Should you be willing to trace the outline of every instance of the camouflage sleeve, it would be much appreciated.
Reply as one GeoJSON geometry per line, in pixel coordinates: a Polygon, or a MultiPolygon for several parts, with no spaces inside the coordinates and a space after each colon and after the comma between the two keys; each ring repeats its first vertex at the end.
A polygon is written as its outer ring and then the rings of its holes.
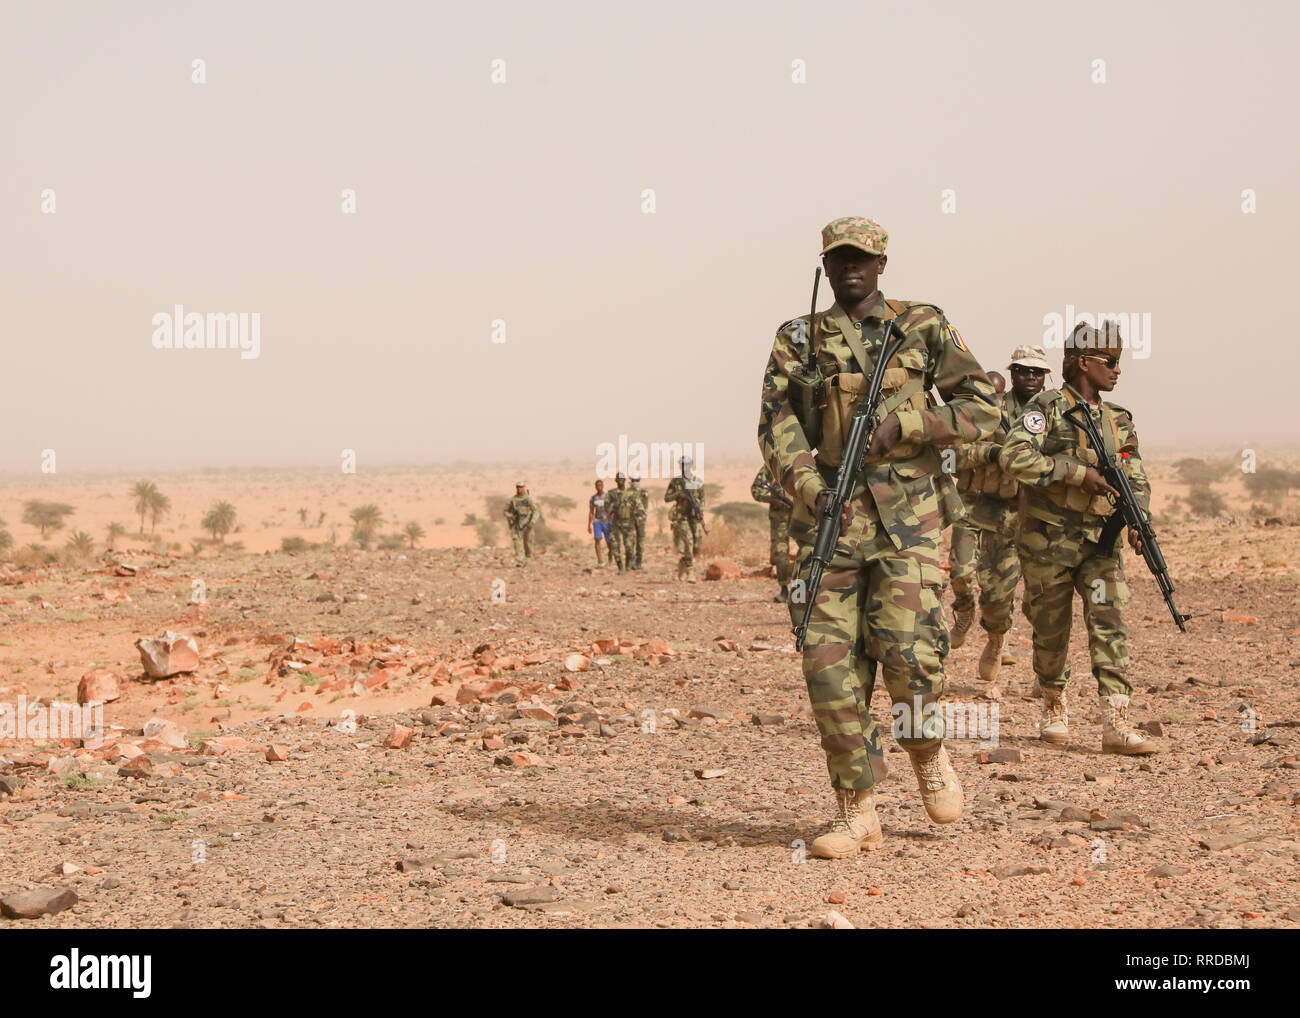
{"type": "Polygon", "coordinates": [[[786,323],[778,330],[764,375],[758,435],[760,452],[774,480],[793,499],[797,496],[810,506],[814,505],[817,497],[827,486],[816,466],[812,449],[789,401],[789,372],[801,362],[802,345],[796,346],[793,338],[803,335],[807,323],[797,319],[786,323]]]}
{"type": "Polygon", "coordinates": [[[1131,486],[1143,510],[1149,513],[1150,507],[1151,486],[1140,455],[1138,437],[1130,412],[1121,407],[1115,407],[1117,429],[1122,437],[1120,452],[1127,460],[1125,472],[1129,478],[1131,486]]]}
{"type": "Polygon", "coordinates": [[[545,522],[540,506],[538,502],[530,496],[529,498],[529,502],[531,513],[531,517],[537,521],[545,522]]]}
{"type": "Polygon", "coordinates": [[[666,502],[675,502],[677,498],[676,487],[676,479],[672,479],[666,489],[663,500],[666,502]]]}
{"type": "Polygon", "coordinates": [[[998,453],[1001,447],[996,442],[984,441],[985,442],[962,443],[956,446],[956,454],[955,471],[960,472],[989,464],[996,461],[998,453]]]}
{"type": "Polygon", "coordinates": [[[1086,465],[1068,456],[1049,457],[1042,451],[1044,437],[1060,426],[1060,415],[1053,400],[1042,401],[1037,397],[1025,410],[1020,419],[1014,423],[1002,447],[998,462],[1002,470],[1024,484],[1046,486],[1062,480],[1071,485],[1081,485],[1087,469],[1086,465]],[[1026,421],[1032,422],[1032,427],[1026,427],[1026,421]]]}
{"type": "Polygon", "coordinates": [[[919,410],[908,409],[897,413],[901,432],[900,440],[939,446],[974,442],[991,437],[1000,421],[996,392],[977,360],[937,307],[920,305],[903,319],[902,323],[908,332],[923,329],[929,354],[928,372],[943,401],[943,405],[919,410]]]}
{"type": "Polygon", "coordinates": [[[755,477],[751,487],[751,495],[754,500],[764,503],[771,503],[772,499],[772,494],[768,486],[768,474],[765,468],[761,468],[755,477]]]}

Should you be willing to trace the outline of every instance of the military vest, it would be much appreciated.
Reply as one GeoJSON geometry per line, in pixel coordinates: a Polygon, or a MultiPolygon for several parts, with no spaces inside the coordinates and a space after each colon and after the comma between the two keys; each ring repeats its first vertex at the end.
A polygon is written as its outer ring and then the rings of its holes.
{"type": "MultiPolygon", "coordinates": [[[[1113,507],[1107,495],[1088,495],[1080,485],[1072,485],[1063,480],[1041,487],[1025,487],[1023,490],[1031,505],[1034,500],[1041,497],[1058,507],[1095,516],[1109,516],[1113,507]]],[[[1059,411],[1052,416],[1073,434],[1068,442],[1061,437],[1058,430],[1054,429],[1044,436],[1043,453],[1050,456],[1066,455],[1090,467],[1097,467],[1099,459],[1088,443],[1083,431],[1063,419],[1059,411]]],[[[1119,455],[1120,439],[1114,412],[1103,400],[1099,404],[1100,418],[1098,430],[1109,454],[1115,461],[1126,465],[1126,461],[1119,455]]],[[[1063,409],[1069,409],[1081,402],[1069,389],[1063,387],[1055,397],[1068,405],[1063,409]]]]}

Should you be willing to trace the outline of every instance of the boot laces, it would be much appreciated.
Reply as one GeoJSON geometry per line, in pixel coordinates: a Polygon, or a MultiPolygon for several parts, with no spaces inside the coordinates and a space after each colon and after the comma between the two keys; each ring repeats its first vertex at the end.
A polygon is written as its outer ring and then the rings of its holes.
{"type": "Polygon", "coordinates": [[[838,832],[851,833],[850,828],[851,823],[857,811],[854,807],[854,791],[846,789],[837,789],[838,808],[837,815],[830,821],[830,828],[832,832],[838,832]]]}
{"type": "Polygon", "coordinates": [[[934,790],[942,789],[947,783],[946,771],[941,762],[942,752],[936,752],[931,756],[920,761],[918,769],[919,775],[929,789],[934,790]]]}
{"type": "Polygon", "coordinates": [[[1141,732],[1128,721],[1128,706],[1110,705],[1110,725],[1113,730],[1125,738],[1136,738],[1140,740],[1144,738],[1141,732]]]}
{"type": "Polygon", "coordinates": [[[1058,722],[1067,723],[1067,707],[1064,693],[1053,694],[1049,692],[1044,695],[1044,703],[1047,725],[1058,722]]]}

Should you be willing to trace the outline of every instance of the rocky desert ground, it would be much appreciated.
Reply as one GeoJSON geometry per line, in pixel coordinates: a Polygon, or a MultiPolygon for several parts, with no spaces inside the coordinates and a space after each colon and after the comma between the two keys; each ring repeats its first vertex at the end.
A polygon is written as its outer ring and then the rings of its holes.
{"type": "MultiPolygon", "coordinates": [[[[1081,636],[1072,647],[1072,744],[1059,749],[1038,742],[1027,625],[1018,613],[1004,676],[992,689],[975,678],[979,633],[948,659],[948,700],[998,717],[997,740],[953,739],[948,745],[966,792],[966,816],[944,828],[925,818],[907,760],[886,738],[891,773],[878,788],[885,848],[839,864],[806,858],[801,848],[830,813],[825,771],[783,605],[772,604],[765,528],[715,526],[695,583],[673,582],[674,557],[653,514],[645,571],[621,576],[594,566],[584,529],[590,478],[573,466],[528,470],[533,494],[571,496],[579,505],[549,514],[560,539],[521,571],[507,547],[471,547],[487,494],[509,494],[519,467],[393,471],[370,477],[219,473],[155,479],[172,509],[142,538],[128,493],[136,478],[10,478],[0,486],[0,512],[15,540],[0,568],[0,704],[103,701],[104,739],[0,738],[0,925],[59,927],[900,927],[1294,927],[1300,919],[1300,691],[1300,521],[1294,497],[1255,514],[1238,477],[1216,483],[1226,505],[1215,515],[1192,515],[1172,455],[1153,460],[1159,530],[1190,632],[1178,634],[1141,562],[1128,560],[1135,713],[1164,744],[1161,755],[1138,760],[1100,754],[1100,720],[1081,636]],[[22,507],[36,497],[76,507],[46,548],[83,529],[96,543],[81,560],[45,561],[22,507]],[[412,547],[362,550],[348,541],[350,508],[376,502],[390,531],[417,520],[425,533],[412,547]],[[137,642],[169,631],[193,640],[173,648],[180,675],[149,678],[137,642]],[[236,506],[243,529],[206,544],[199,520],[218,498],[236,506]],[[128,530],[106,549],[104,528],[116,519],[128,530]],[[716,560],[724,579],[703,578],[716,560]],[[279,550],[296,535],[304,550],[279,550]]],[[[755,462],[707,470],[725,501],[747,501],[755,462]]],[[[888,700],[878,687],[873,710],[887,724],[888,700]]]]}

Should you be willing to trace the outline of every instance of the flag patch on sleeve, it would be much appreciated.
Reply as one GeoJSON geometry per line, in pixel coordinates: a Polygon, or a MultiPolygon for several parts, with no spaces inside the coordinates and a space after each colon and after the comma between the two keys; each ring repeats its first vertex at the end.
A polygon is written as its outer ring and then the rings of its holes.
{"type": "Polygon", "coordinates": [[[960,334],[956,328],[949,325],[948,328],[954,345],[960,350],[964,352],[969,352],[968,348],[960,334]]]}

